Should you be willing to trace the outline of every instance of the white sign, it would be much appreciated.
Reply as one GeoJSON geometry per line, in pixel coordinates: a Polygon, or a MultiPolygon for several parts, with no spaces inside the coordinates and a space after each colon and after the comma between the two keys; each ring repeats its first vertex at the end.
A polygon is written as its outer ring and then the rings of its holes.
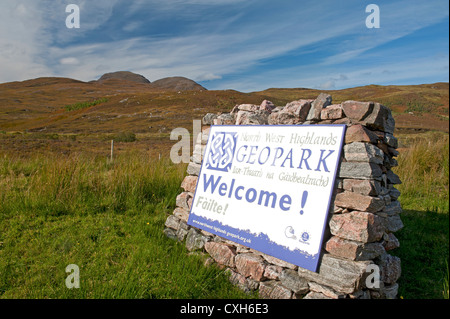
{"type": "Polygon", "coordinates": [[[312,271],[316,271],[322,243],[322,239],[333,190],[345,132],[345,125],[297,125],[293,126],[212,126],[204,157],[190,214],[188,224],[312,271]]]}

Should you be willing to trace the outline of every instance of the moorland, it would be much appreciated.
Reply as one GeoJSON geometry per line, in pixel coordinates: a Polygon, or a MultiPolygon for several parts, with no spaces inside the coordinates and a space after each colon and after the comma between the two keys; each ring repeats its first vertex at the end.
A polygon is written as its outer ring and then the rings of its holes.
{"type": "MultiPolygon", "coordinates": [[[[304,88],[273,88],[257,92],[244,93],[233,90],[209,90],[188,79],[180,77],[165,79],[151,83],[140,76],[128,73],[110,75],[88,82],[65,78],[43,78],[0,84],[0,298],[253,298],[230,284],[219,267],[205,266],[205,256],[187,251],[184,246],[165,237],[163,233],[165,219],[173,211],[181,182],[186,174],[186,164],[174,165],[168,158],[171,146],[170,133],[174,128],[183,127],[192,132],[192,120],[200,119],[207,113],[229,112],[236,104],[259,104],[266,99],[281,107],[293,100],[315,98],[323,91],[304,88]],[[80,265],[81,289],[67,289],[65,285],[65,267],[70,264],[80,265]],[[111,140],[115,141],[114,161],[109,160],[111,140]]],[[[428,298],[448,298],[449,216],[449,138],[449,83],[435,83],[421,85],[387,86],[372,85],[339,90],[329,90],[335,103],[351,100],[380,102],[390,108],[396,121],[395,135],[399,140],[399,165],[395,170],[402,180],[400,201],[404,210],[401,217],[405,227],[397,233],[401,246],[392,253],[402,259],[399,297],[407,299],[428,298]]]]}

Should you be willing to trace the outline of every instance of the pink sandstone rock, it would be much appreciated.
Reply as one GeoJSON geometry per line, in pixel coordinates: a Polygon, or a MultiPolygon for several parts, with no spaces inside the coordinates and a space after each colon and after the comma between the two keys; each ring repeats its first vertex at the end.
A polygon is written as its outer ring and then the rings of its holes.
{"type": "Polygon", "coordinates": [[[324,120],[332,120],[341,119],[344,115],[342,108],[340,104],[334,104],[328,106],[321,111],[321,119],[324,120]]]}
{"type": "Polygon", "coordinates": [[[336,236],[332,236],[326,243],[325,248],[330,254],[335,256],[357,261],[374,259],[384,253],[385,249],[381,243],[363,243],[345,239],[336,236]]]}
{"type": "Polygon", "coordinates": [[[246,277],[250,277],[255,280],[260,281],[263,277],[266,266],[261,256],[256,255],[251,253],[246,253],[244,254],[240,254],[235,257],[235,261],[236,267],[239,273],[246,277]]]}
{"type": "Polygon", "coordinates": [[[378,241],[382,238],[384,231],[384,224],[382,218],[374,214],[365,212],[355,211],[349,213],[334,215],[332,217],[329,224],[331,233],[336,236],[346,239],[353,240],[366,243],[378,241]]]}
{"type": "Polygon", "coordinates": [[[338,194],[337,193],[334,204],[337,206],[341,207],[360,211],[364,211],[374,213],[383,210],[385,207],[385,201],[377,197],[368,196],[357,193],[346,191],[343,192],[338,194]]]}
{"type": "Polygon", "coordinates": [[[197,184],[198,176],[186,176],[181,185],[181,186],[184,190],[188,192],[195,193],[196,186],[197,184]]]}
{"type": "Polygon", "coordinates": [[[377,135],[368,129],[363,126],[359,124],[355,124],[348,127],[346,131],[345,140],[345,144],[349,144],[353,142],[365,142],[374,144],[378,144],[377,143],[379,139],[377,135]]]}
{"type": "Polygon", "coordinates": [[[265,100],[261,103],[261,104],[259,108],[259,110],[264,110],[269,112],[270,114],[272,111],[275,107],[275,106],[271,101],[265,100]]]}
{"type": "Polygon", "coordinates": [[[205,249],[216,262],[223,265],[234,268],[235,264],[236,248],[231,245],[221,243],[211,242],[207,242],[205,245],[205,249]]]}
{"type": "Polygon", "coordinates": [[[278,281],[273,280],[269,281],[265,281],[260,283],[259,292],[259,297],[263,299],[289,299],[293,296],[291,290],[281,285],[282,284],[278,281]]]}
{"type": "Polygon", "coordinates": [[[342,108],[346,116],[352,120],[356,121],[360,121],[362,120],[372,113],[374,107],[374,103],[372,102],[347,101],[346,101],[342,103],[342,108]]]}

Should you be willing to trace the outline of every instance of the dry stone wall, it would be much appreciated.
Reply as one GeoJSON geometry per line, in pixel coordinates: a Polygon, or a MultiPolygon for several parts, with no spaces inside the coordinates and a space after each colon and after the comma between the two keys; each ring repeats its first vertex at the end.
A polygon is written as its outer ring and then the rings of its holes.
{"type": "Polygon", "coordinates": [[[258,290],[260,297],[277,299],[292,298],[317,299],[324,298],[396,298],[398,291],[397,281],[402,273],[400,259],[388,253],[400,245],[395,233],[404,226],[400,217],[402,209],[398,200],[400,193],[394,186],[402,182],[390,168],[399,165],[396,161],[398,142],[394,135],[395,122],[389,109],[379,103],[369,102],[347,101],[340,104],[333,104],[331,95],[321,94],[314,100],[303,99],[291,102],[283,107],[277,107],[271,102],[266,100],[260,105],[245,104],[235,106],[229,114],[207,114],[203,119],[204,128],[199,136],[187,170],[188,174],[181,185],[183,191],[176,199],[176,209],[166,220],[164,232],[168,237],[185,242],[188,251],[201,250],[209,254],[208,263],[216,263],[226,268],[232,282],[247,291],[258,290]],[[188,218],[206,145],[211,124],[218,125],[291,125],[346,124],[347,128],[344,145],[322,249],[323,253],[317,273],[302,268],[187,225],[188,218]],[[379,286],[374,286],[377,273],[380,279],[379,286]]]}

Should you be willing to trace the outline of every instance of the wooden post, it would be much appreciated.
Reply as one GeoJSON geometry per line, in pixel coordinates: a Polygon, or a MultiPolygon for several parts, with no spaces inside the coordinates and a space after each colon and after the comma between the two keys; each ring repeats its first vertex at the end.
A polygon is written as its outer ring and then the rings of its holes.
{"type": "Polygon", "coordinates": [[[113,160],[114,146],[114,140],[111,140],[111,163],[113,160]]]}

